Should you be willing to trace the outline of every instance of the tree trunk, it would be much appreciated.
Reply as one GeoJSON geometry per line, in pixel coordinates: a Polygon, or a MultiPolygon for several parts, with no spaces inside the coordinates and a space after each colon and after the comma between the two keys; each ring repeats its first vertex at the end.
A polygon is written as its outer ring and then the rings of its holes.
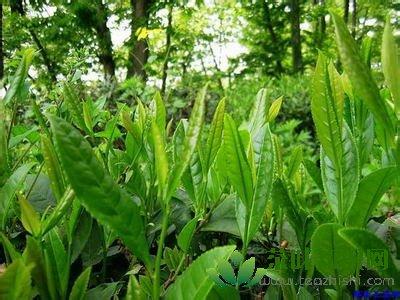
{"type": "Polygon", "coordinates": [[[355,39],[356,34],[357,24],[357,4],[356,0],[353,0],[353,6],[352,23],[352,35],[355,39]]]}
{"type": "Polygon", "coordinates": [[[149,54],[147,39],[142,39],[138,40],[136,36],[137,30],[142,27],[147,27],[149,15],[150,0],[130,0],[131,6],[131,35],[130,40],[131,48],[129,54],[128,68],[127,73],[127,77],[130,77],[134,75],[138,76],[144,80],[147,78],[146,72],[144,68],[148,58],[149,54]]]}
{"type": "Polygon", "coordinates": [[[344,21],[347,25],[348,22],[349,16],[349,10],[350,0],[345,0],[344,3],[344,21]]]}
{"type": "Polygon", "coordinates": [[[95,26],[96,35],[99,48],[99,52],[98,56],[101,64],[103,65],[104,75],[107,77],[115,78],[115,60],[114,62],[112,43],[111,34],[109,29],[107,26],[108,14],[108,10],[103,1],[98,1],[97,7],[97,11],[98,17],[95,26]]]}
{"type": "Polygon", "coordinates": [[[303,68],[302,54],[301,47],[300,21],[300,5],[299,0],[290,0],[289,4],[290,6],[290,13],[291,33],[292,53],[293,71],[294,73],[301,72],[303,68]]]}
{"type": "Polygon", "coordinates": [[[164,61],[163,65],[162,82],[161,92],[163,96],[165,94],[167,77],[168,75],[168,71],[169,65],[168,67],[170,52],[171,45],[172,25],[172,21],[173,5],[171,2],[169,5],[168,22],[168,24],[166,30],[166,49],[164,61]]]}
{"type": "Polygon", "coordinates": [[[3,43],[3,5],[4,4],[0,3],[0,80],[2,80],[4,76],[4,60],[3,43]]]}
{"type": "MultiPolygon", "coordinates": [[[[268,2],[264,2],[263,9],[264,7],[264,17],[268,32],[269,32],[271,39],[271,41],[275,49],[275,45],[278,46],[278,39],[273,26],[270,15],[270,11],[268,2]]],[[[279,75],[283,72],[282,62],[280,52],[281,54],[281,49],[276,49],[276,53],[277,57],[276,64],[277,69],[276,70],[279,75]]]]}

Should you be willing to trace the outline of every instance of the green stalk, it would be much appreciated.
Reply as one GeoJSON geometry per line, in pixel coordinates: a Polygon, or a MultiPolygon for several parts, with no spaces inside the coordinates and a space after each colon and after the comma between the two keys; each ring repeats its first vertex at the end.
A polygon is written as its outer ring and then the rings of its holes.
{"type": "Polygon", "coordinates": [[[244,233],[243,244],[242,251],[241,252],[244,258],[246,257],[248,246],[247,242],[248,230],[249,217],[246,209],[245,226],[244,233]]]}
{"type": "Polygon", "coordinates": [[[167,206],[164,211],[162,222],[162,228],[158,245],[157,254],[155,264],[154,278],[153,287],[153,300],[156,299],[160,299],[160,271],[163,248],[164,243],[167,232],[168,227],[169,215],[169,207],[167,203],[167,206]]]}

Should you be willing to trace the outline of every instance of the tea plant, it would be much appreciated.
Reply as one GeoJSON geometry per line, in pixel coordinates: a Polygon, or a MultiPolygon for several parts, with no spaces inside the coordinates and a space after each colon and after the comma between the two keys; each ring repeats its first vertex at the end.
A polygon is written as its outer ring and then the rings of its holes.
{"type": "Polygon", "coordinates": [[[265,298],[346,299],[355,291],[366,288],[356,280],[342,281],[343,277],[369,278],[369,272],[380,278],[393,279],[393,285],[366,287],[400,289],[398,225],[372,219],[383,197],[393,211],[398,210],[400,174],[400,67],[390,23],[386,24],[382,45],[382,66],[386,87],[380,91],[371,74],[366,46],[359,50],[340,17],[332,13],[343,72],[339,72],[332,61],[320,52],[312,80],[310,105],[320,148],[318,165],[304,145],[293,145],[289,154],[280,141],[280,127],[275,124],[283,99],[268,100],[265,88],[259,91],[248,119],[240,124],[226,110],[227,99],[220,99],[210,123],[206,121],[207,85],[198,92],[188,120],[169,120],[163,97],[157,92],[151,102],[146,104],[137,99],[133,108],[121,103],[113,103],[107,112],[104,100],[79,99],[73,73],[55,88],[60,100],[46,107],[34,100],[29,103],[28,69],[35,54],[31,49],[26,50],[0,107],[0,236],[5,264],[0,277],[0,299],[81,299],[122,297],[128,299],[222,299],[244,295],[262,295],[257,285],[264,276],[276,280],[281,286],[266,286],[265,298]],[[385,269],[367,265],[364,259],[372,249],[387,252],[385,269]],[[303,281],[323,277],[336,279],[318,291],[303,281]],[[380,228],[385,227],[391,242],[381,239],[372,230],[373,221],[380,228]],[[297,251],[307,263],[293,267],[293,251],[297,251]],[[36,128],[22,132],[17,126],[34,121],[36,128]],[[280,255],[279,265],[271,265],[271,251],[280,255]]]}

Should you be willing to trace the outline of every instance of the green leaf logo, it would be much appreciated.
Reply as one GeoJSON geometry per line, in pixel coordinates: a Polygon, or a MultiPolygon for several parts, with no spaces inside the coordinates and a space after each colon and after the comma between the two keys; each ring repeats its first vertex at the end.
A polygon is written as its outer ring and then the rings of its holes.
{"type": "Polygon", "coordinates": [[[228,261],[223,261],[215,268],[209,269],[207,270],[208,274],[215,283],[222,287],[227,285],[233,286],[237,288],[242,287],[249,287],[253,286],[257,284],[261,281],[262,277],[266,275],[266,270],[262,268],[255,268],[255,260],[254,256],[243,262],[244,258],[240,252],[235,250],[228,261]]]}

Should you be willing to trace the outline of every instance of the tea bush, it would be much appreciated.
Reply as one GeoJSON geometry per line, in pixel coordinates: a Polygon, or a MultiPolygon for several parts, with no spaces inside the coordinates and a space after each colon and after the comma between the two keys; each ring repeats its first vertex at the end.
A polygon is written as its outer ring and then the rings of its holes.
{"type": "MultiPolygon", "coordinates": [[[[188,117],[172,121],[160,93],[156,92],[150,96],[146,87],[140,86],[148,101],[135,100],[133,104],[124,101],[138,95],[134,80],[127,82],[125,92],[112,105],[105,97],[80,99],[80,85],[73,74],[58,84],[51,103],[31,96],[27,76],[30,65],[36,54],[32,49],[26,49],[0,106],[0,240],[2,244],[0,286],[0,299],[106,299],[115,298],[138,299],[221,299],[247,297],[270,299],[348,299],[364,291],[400,291],[399,201],[400,189],[400,66],[390,23],[386,24],[382,45],[382,69],[386,84],[380,91],[367,63],[340,17],[332,13],[343,72],[338,70],[332,62],[320,52],[310,85],[298,94],[307,80],[300,81],[289,98],[298,99],[291,102],[263,88],[259,90],[247,115],[237,112],[229,97],[219,100],[209,121],[205,116],[208,99],[207,85],[199,90],[188,117]],[[318,142],[318,152],[309,133],[296,134],[294,117],[305,123],[309,110],[311,114],[318,142]],[[267,278],[277,284],[258,285],[267,278]]],[[[285,91],[295,83],[289,80],[281,89],[285,91]]]]}

